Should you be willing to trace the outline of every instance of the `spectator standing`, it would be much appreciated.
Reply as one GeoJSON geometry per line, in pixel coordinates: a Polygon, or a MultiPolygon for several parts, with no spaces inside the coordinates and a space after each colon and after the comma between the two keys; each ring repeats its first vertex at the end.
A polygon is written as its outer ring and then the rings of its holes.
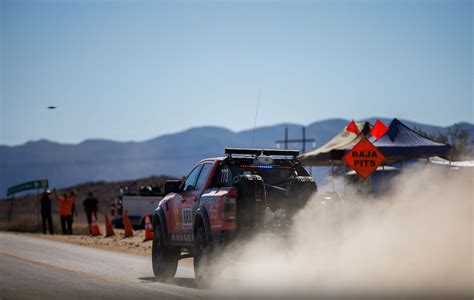
{"type": "Polygon", "coordinates": [[[61,224],[62,232],[62,234],[68,234],[72,235],[73,232],[72,227],[72,207],[75,201],[75,193],[73,197],[68,197],[67,193],[63,193],[63,197],[59,197],[56,192],[57,191],[53,189],[54,195],[58,204],[61,224]]]}
{"type": "Polygon", "coordinates": [[[92,216],[92,212],[93,213],[97,216],[98,204],[98,200],[94,197],[92,192],[88,192],[88,196],[83,202],[83,207],[86,214],[87,219],[89,227],[89,233],[91,229],[92,216]]]}
{"type": "Polygon", "coordinates": [[[47,230],[47,226],[51,235],[54,234],[52,218],[51,194],[51,193],[50,189],[49,191],[47,188],[43,193],[41,199],[41,206],[42,228],[44,234],[46,234],[47,230]]]}
{"type": "MultiPolygon", "coordinates": [[[[74,203],[72,205],[72,223],[74,223],[74,217],[78,217],[78,213],[76,207],[76,201],[74,201],[74,203]]],[[[76,190],[72,190],[70,193],[69,197],[74,197],[75,199],[77,195],[77,191],[76,190]]]]}

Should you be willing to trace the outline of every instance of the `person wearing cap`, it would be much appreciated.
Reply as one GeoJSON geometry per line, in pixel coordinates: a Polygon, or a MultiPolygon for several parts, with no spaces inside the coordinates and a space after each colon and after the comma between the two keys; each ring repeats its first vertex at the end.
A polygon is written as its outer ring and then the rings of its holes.
{"type": "Polygon", "coordinates": [[[63,193],[62,197],[58,196],[55,189],[53,191],[58,205],[59,207],[60,218],[62,231],[63,234],[67,234],[72,235],[73,232],[72,227],[72,213],[73,215],[72,207],[75,202],[76,197],[75,196],[76,193],[73,193],[73,196],[68,197],[67,193],[63,193]]]}
{"type": "Polygon", "coordinates": [[[42,225],[43,233],[46,234],[47,230],[47,225],[48,227],[50,235],[54,234],[53,224],[52,219],[51,198],[51,191],[48,189],[44,189],[46,190],[42,193],[41,202],[41,209],[42,225]]]}

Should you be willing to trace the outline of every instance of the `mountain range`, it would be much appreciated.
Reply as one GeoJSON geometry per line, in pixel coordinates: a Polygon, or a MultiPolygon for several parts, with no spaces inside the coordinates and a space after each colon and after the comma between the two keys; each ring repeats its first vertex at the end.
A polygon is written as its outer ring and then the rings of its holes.
{"type": "MultiPolygon", "coordinates": [[[[199,160],[206,157],[223,156],[225,147],[249,147],[276,148],[275,140],[283,140],[285,127],[288,127],[288,139],[300,139],[302,135],[302,125],[287,123],[236,132],[217,126],[196,127],[177,133],[164,135],[141,142],[121,142],[97,139],[86,140],[78,144],[65,144],[44,140],[32,141],[16,146],[0,146],[0,198],[6,197],[6,188],[27,181],[44,178],[49,179],[50,186],[59,188],[85,182],[126,180],[154,175],[183,176],[199,160]]],[[[306,126],[306,137],[316,139],[315,144],[309,143],[305,146],[307,151],[323,145],[346,126],[349,120],[341,119],[330,119],[318,121],[306,126]]],[[[401,120],[410,127],[417,127],[428,133],[446,132],[448,128],[417,123],[407,120],[401,120]]],[[[474,125],[469,123],[461,123],[470,133],[474,137],[474,125]]],[[[290,149],[302,149],[301,144],[289,144],[290,149]]],[[[382,118],[380,119],[388,125],[391,120],[382,118]]],[[[367,121],[375,122],[376,118],[371,118],[367,121]]]]}

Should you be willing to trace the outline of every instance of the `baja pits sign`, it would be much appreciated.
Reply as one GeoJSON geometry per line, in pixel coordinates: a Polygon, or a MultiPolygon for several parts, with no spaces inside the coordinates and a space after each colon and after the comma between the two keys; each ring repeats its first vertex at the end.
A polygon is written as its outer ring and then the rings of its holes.
{"type": "Polygon", "coordinates": [[[357,174],[366,179],[383,163],[384,159],[383,155],[368,139],[363,139],[352,148],[343,158],[347,165],[351,167],[357,174]]]}

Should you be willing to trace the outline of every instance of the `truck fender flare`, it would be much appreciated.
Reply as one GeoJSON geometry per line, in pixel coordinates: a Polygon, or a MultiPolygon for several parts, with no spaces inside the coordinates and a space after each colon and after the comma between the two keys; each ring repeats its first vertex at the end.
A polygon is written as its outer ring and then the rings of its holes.
{"type": "Polygon", "coordinates": [[[155,211],[155,212],[152,223],[154,231],[160,224],[159,229],[163,237],[163,239],[165,247],[169,245],[169,236],[167,230],[167,226],[166,222],[165,215],[161,207],[158,207],[155,211]]]}
{"type": "Polygon", "coordinates": [[[194,235],[196,232],[197,227],[196,226],[200,216],[201,220],[202,218],[202,221],[206,237],[208,244],[211,244],[212,240],[212,236],[211,232],[209,219],[208,216],[207,211],[203,205],[196,210],[196,213],[193,224],[194,235]]]}

